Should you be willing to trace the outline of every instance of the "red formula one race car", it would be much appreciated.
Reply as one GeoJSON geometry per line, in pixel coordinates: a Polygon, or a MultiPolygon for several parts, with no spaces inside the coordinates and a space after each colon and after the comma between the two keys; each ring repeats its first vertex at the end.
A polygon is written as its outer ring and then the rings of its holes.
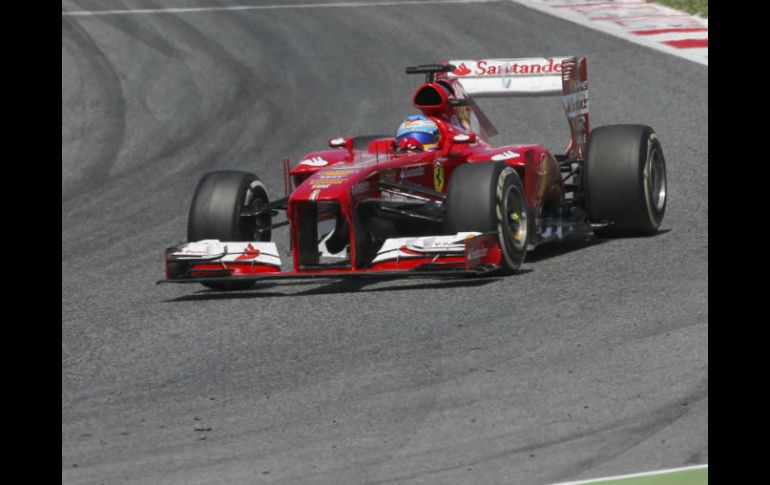
{"type": "Polygon", "coordinates": [[[652,128],[640,125],[615,125],[590,130],[589,123],[586,58],[556,57],[550,58],[455,60],[437,64],[407,67],[407,74],[424,74],[426,79],[412,99],[420,114],[408,117],[393,137],[330,138],[327,150],[309,153],[293,168],[284,160],[286,198],[271,201],[258,176],[241,171],[218,171],[205,174],[196,189],[189,215],[187,242],[166,249],[166,282],[197,282],[216,289],[243,289],[262,279],[321,277],[508,274],[517,271],[529,250],[540,244],[577,233],[601,236],[655,234],[663,218],[666,201],[666,172],[662,148],[652,128]],[[572,138],[565,154],[554,155],[544,146],[523,143],[494,148],[487,141],[496,131],[473,98],[561,95],[572,138]],[[278,247],[270,241],[272,228],[289,225],[292,270],[283,269],[278,247]],[[272,221],[279,211],[286,211],[286,221],[272,221]]]}

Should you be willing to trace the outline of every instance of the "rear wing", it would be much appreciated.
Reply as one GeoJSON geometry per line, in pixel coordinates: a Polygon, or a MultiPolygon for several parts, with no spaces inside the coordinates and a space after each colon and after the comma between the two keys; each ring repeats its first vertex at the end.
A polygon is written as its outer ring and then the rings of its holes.
{"type": "Polygon", "coordinates": [[[489,97],[543,96],[561,96],[564,110],[570,126],[571,140],[567,150],[567,156],[572,159],[585,157],[588,137],[590,132],[588,102],[587,61],[585,57],[551,57],[542,58],[487,59],[473,60],[448,60],[448,64],[455,66],[455,69],[439,75],[451,79],[457,79],[467,94],[474,98],[489,97]]]}

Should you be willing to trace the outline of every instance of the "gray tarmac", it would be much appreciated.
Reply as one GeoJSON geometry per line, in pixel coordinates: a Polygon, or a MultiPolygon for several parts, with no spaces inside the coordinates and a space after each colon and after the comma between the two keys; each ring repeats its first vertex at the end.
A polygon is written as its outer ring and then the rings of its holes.
{"type": "MultiPolygon", "coordinates": [[[[508,2],[472,4],[345,7],[62,18],[62,482],[175,484],[252,483],[339,484],[343,483],[538,484],[708,462],[708,127],[708,68],[593,31],[508,2]],[[410,99],[421,78],[403,74],[405,65],[451,58],[508,57],[575,54],[588,56],[592,126],[639,122],[656,128],[668,163],[669,202],[661,233],[655,237],[572,243],[537,249],[516,276],[466,281],[421,280],[263,284],[247,292],[216,293],[191,285],[154,285],[163,275],[163,248],[185,239],[187,210],[197,181],[208,170],[239,169],[257,172],[276,198],[282,195],[281,160],[323,147],[328,137],[393,132],[402,118],[414,112],[410,99]]],[[[563,151],[569,133],[558,98],[480,101],[501,132],[494,143],[537,142],[563,151]]],[[[63,11],[223,4],[227,2],[96,2],[64,0],[63,11]]],[[[288,250],[285,229],[274,238],[288,250]]]]}

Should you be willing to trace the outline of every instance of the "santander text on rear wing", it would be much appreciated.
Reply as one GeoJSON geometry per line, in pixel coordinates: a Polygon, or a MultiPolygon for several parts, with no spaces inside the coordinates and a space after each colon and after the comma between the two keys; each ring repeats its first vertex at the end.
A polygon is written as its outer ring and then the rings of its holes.
{"type": "Polygon", "coordinates": [[[583,158],[586,152],[588,135],[590,131],[588,101],[587,61],[585,57],[550,57],[542,58],[481,59],[473,60],[449,60],[448,63],[456,67],[452,72],[440,73],[442,77],[457,79],[466,93],[475,98],[488,97],[542,96],[561,96],[564,109],[570,126],[571,140],[566,154],[571,158],[583,158]]]}

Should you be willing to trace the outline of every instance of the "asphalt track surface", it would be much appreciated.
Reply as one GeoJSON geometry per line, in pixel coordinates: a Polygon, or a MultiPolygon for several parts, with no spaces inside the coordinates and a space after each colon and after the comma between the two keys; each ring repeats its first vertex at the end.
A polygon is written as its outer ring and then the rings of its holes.
{"type": "MultiPolygon", "coordinates": [[[[62,18],[62,483],[511,483],[534,484],[708,462],[707,205],[708,67],[663,54],[506,2],[477,4],[360,7],[62,18]],[[404,65],[454,57],[504,57],[572,54],[588,55],[593,126],[636,121],[656,127],[668,161],[669,205],[661,233],[657,237],[545,247],[530,255],[521,274],[508,278],[445,282],[440,279],[263,285],[253,291],[219,294],[194,286],[155,286],[162,273],[162,248],[185,239],[187,210],[197,181],[206,171],[229,168],[255,171],[278,196],[282,190],[281,160],[324,146],[327,136],[390,133],[413,109],[409,102],[420,78],[403,75],[404,65]]],[[[532,141],[563,149],[568,132],[557,98],[482,102],[501,132],[495,143],[532,141]]],[[[63,10],[204,5],[182,2],[64,2],[63,10]]]]}

